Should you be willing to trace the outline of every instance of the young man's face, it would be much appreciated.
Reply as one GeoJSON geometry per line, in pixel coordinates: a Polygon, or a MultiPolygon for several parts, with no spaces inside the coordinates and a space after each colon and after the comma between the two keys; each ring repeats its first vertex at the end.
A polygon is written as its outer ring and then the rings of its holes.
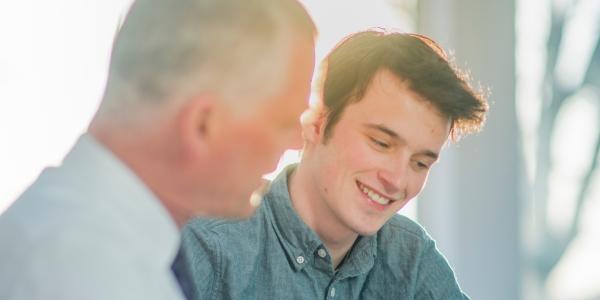
{"type": "Polygon", "coordinates": [[[447,118],[441,116],[435,108],[412,91],[389,71],[382,70],[375,75],[363,98],[358,102],[347,106],[338,121],[334,126],[328,140],[323,144],[323,122],[316,140],[308,142],[303,162],[310,168],[317,195],[324,203],[322,217],[329,217],[340,225],[360,235],[371,235],[378,231],[385,222],[421,191],[431,166],[435,162],[449,134],[450,123],[447,118]]]}
{"type": "MultiPolygon", "coordinates": [[[[302,147],[301,128],[299,120],[300,114],[307,108],[310,91],[310,86],[314,65],[314,43],[304,38],[297,38],[291,46],[292,52],[289,65],[282,81],[283,85],[276,95],[252,107],[252,111],[239,119],[228,123],[220,135],[218,144],[214,150],[215,155],[213,160],[215,199],[222,201],[214,201],[215,208],[209,210],[214,215],[230,217],[247,217],[255,210],[249,203],[249,199],[253,191],[260,186],[262,176],[274,170],[281,155],[286,149],[302,147]]],[[[264,82],[266,86],[272,82],[264,82]]]]}

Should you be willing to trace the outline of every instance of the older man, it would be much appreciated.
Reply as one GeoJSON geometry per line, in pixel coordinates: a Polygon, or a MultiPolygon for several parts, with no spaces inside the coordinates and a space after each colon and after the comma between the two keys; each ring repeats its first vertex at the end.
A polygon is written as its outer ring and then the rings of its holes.
{"type": "Polygon", "coordinates": [[[133,4],[115,41],[105,95],[87,133],[83,134],[60,166],[44,170],[37,180],[0,218],[0,299],[180,299],[182,294],[170,268],[179,247],[179,228],[192,216],[204,215],[244,218],[254,212],[248,200],[261,181],[261,175],[274,169],[282,150],[301,144],[299,116],[306,108],[314,62],[314,24],[301,5],[293,0],[138,0],[133,4]]]}

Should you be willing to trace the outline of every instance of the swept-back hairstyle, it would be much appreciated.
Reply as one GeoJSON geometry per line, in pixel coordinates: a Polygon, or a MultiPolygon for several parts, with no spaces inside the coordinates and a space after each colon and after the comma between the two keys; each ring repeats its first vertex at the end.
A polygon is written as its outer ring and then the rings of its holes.
{"type": "Polygon", "coordinates": [[[431,103],[440,113],[451,121],[450,137],[455,140],[465,134],[478,131],[484,123],[488,106],[484,94],[476,91],[469,85],[467,76],[451,65],[443,49],[433,40],[423,35],[393,32],[389,33],[379,30],[370,30],[350,35],[334,48],[324,61],[322,72],[321,92],[324,110],[327,115],[324,142],[328,139],[333,128],[347,105],[361,100],[377,71],[384,69],[390,71],[403,82],[407,83],[410,89],[431,103]]]}

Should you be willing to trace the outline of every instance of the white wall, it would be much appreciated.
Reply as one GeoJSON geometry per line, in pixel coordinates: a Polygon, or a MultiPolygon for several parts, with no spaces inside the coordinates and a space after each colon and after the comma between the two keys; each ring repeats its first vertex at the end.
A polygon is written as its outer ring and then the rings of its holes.
{"type": "Polygon", "coordinates": [[[34,180],[44,166],[58,164],[80,133],[84,131],[99,102],[105,79],[112,38],[117,27],[119,17],[128,1],[124,0],[83,1],[73,0],[38,1],[26,0],[13,1],[1,0],[0,5],[0,195],[0,212],[34,180]]]}
{"type": "Polygon", "coordinates": [[[431,36],[455,54],[457,64],[470,70],[475,82],[491,88],[491,106],[488,121],[482,133],[464,139],[443,154],[440,164],[430,178],[429,185],[419,202],[419,219],[438,241],[440,247],[453,265],[461,285],[472,298],[489,300],[520,299],[522,266],[520,238],[523,200],[521,192],[524,170],[520,153],[520,140],[515,111],[515,1],[441,0],[421,0],[420,5],[419,31],[431,36]]]}

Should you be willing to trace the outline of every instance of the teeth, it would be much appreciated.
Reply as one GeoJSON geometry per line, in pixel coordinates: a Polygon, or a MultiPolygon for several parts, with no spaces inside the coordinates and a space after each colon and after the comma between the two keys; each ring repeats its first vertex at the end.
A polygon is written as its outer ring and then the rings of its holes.
{"type": "Polygon", "coordinates": [[[381,196],[373,191],[364,186],[363,187],[361,184],[363,193],[367,195],[371,200],[378,203],[382,205],[386,205],[389,204],[390,200],[386,198],[381,196]]]}
{"type": "Polygon", "coordinates": [[[390,201],[386,199],[375,194],[373,197],[370,197],[372,200],[378,203],[383,205],[387,205],[390,201]]]}

